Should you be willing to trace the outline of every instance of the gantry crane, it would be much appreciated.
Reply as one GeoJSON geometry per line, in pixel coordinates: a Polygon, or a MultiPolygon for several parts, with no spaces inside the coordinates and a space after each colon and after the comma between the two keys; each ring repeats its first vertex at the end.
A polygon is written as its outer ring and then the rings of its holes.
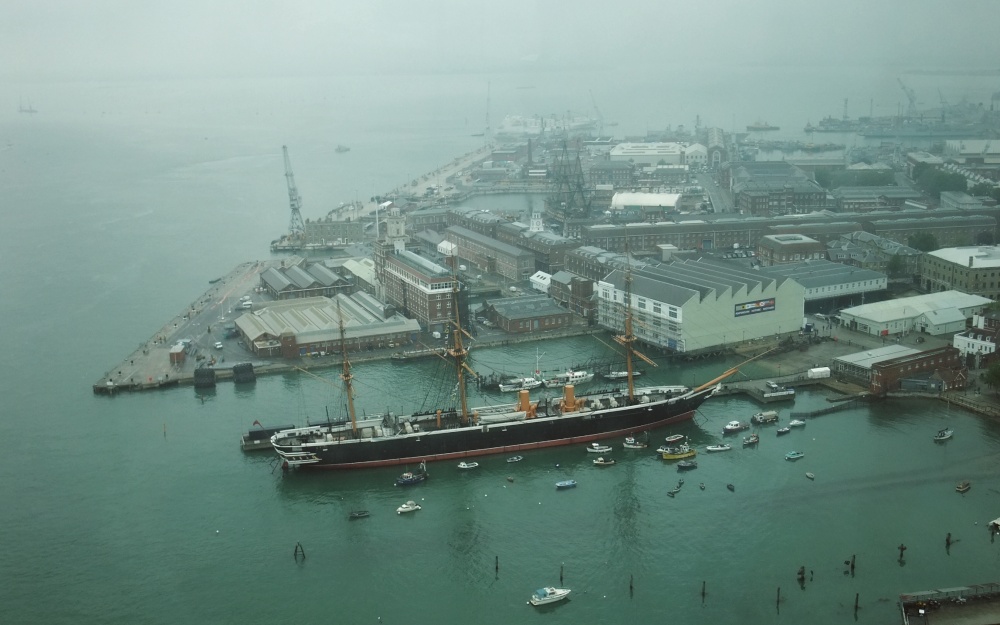
{"type": "Polygon", "coordinates": [[[284,158],[285,170],[285,175],[287,183],[291,213],[289,225],[289,235],[293,237],[301,237],[304,233],[304,224],[300,213],[301,199],[296,187],[288,153],[287,146],[282,146],[284,158]]]}
{"type": "Polygon", "coordinates": [[[911,89],[904,84],[900,78],[896,78],[899,84],[906,95],[908,100],[907,117],[914,118],[917,114],[917,105],[916,96],[912,89],[911,89]]]}

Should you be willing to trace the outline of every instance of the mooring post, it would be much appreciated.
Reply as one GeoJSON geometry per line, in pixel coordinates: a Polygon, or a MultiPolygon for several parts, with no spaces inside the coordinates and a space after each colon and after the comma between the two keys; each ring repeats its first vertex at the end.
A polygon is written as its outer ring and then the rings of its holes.
{"type": "Polygon", "coordinates": [[[495,572],[498,573],[499,569],[499,559],[498,555],[496,556],[495,557],[495,572]]]}
{"type": "Polygon", "coordinates": [[[560,567],[560,583],[561,585],[563,584],[564,562],[560,567]]]}
{"type": "Polygon", "coordinates": [[[630,584],[629,582],[630,597],[634,595],[634,575],[630,574],[630,584]]]}
{"type": "Polygon", "coordinates": [[[703,580],[701,594],[703,601],[706,595],[706,581],[703,580]]]}
{"type": "Polygon", "coordinates": [[[777,588],[776,602],[776,606],[780,604],[780,587],[777,588]]]}

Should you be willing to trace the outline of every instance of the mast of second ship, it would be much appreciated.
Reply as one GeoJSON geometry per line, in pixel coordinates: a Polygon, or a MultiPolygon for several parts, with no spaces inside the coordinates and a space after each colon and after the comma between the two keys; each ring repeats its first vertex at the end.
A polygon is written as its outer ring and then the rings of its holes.
{"type": "Polygon", "coordinates": [[[633,279],[629,254],[628,238],[626,234],[625,245],[625,255],[626,269],[624,275],[624,333],[614,337],[615,341],[625,347],[628,399],[630,404],[635,402],[634,365],[634,358],[639,358],[651,366],[656,367],[656,363],[649,358],[634,349],[634,344],[636,340],[633,329],[632,302],[632,283],[633,279]]]}
{"type": "Polygon", "coordinates": [[[355,410],[353,402],[353,391],[352,384],[353,376],[351,372],[346,346],[344,321],[341,312],[339,300],[338,301],[338,310],[340,341],[340,347],[343,358],[343,368],[340,376],[343,382],[346,395],[348,415],[351,421],[352,433],[355,437],[357,434],[356,419],[355,410]]]}

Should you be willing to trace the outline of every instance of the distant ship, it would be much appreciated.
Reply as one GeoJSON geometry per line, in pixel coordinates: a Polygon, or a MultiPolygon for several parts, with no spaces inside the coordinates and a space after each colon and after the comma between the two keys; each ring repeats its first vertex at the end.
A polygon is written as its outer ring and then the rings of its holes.
{"type": "Polygon", "coordinates": [[[803,131],[808,133],[817,132],[855,132],[861,127],[858,121],[847,119],[840,119],[829,116],[819,121],[815,126],[808,122],[803,131]]]}
{"type": "Polygon", "coordinates": [[[29,102],[28,106],[26,107],[21,103],[19,103],[19,113],[34,114],[38,112],[29,102]]]}
{"type": "Polygon", "coordinates": [[[340,153],[344,153],[350,151],[350,147],[344,145],[338,144],[335,149],[335,152],[340,153]]]}
{"type": "Polygon", "coordinates": [[[747,131],[776,131],[781,129],[777,126],[773,126],[766,122],[759,121],[753,124],[747,125],[747,131]]]}
{"type": "Polygon", "coordinates": [[[541,136],[544,133],[580,133],[591,130],[597,126],[598,120],[585,116],[575,116],[571,115],[543,117],[539,116],[529,117],[514,115],[506,115],[494,134],[499,139],[521,139],[541,136]]]}

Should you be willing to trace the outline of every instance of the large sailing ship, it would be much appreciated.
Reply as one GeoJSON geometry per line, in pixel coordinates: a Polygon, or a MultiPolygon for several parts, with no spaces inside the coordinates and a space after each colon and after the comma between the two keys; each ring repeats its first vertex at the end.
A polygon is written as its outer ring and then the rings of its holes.
{"type": "MultiPolygon", "coordinates": [[[[650,386],[636,389],[633,379],[633,359],[637,357],[656,367],[654,362],[634,349],[631,308],[631,277],[627,274],[624,333],[614,338],[624,348],[627,374],[625,388],[577,395],[573,384],[565,385],[561,398],[530,401],[528,389],[520,391],[516,403],[472,408],[467,405],[465,375],[474,374],[466,362],[467,351],[463,345],[463,336],[468,336],[458,322],[457,297],[454,301],[452,342],[446,354],[454,366],[458,380],[459,406],[403,416],[391,413],[358,418],[354,409],[350,365],[345,349],[341,377],[347,397],[345,421],[284,430],[272,435],[271,442],[286,468],[360,469],[374,467],[460,459],[489,454],[509,454],[526,450],[590,442],[656,428],[692,419],[697,408],[720,389],[722,380],[736,372],[735,367],[713,380],[693,389],[681,386],[650,386]]],[[[341,324],[341,342],[345,336],[341,324]]]]}

